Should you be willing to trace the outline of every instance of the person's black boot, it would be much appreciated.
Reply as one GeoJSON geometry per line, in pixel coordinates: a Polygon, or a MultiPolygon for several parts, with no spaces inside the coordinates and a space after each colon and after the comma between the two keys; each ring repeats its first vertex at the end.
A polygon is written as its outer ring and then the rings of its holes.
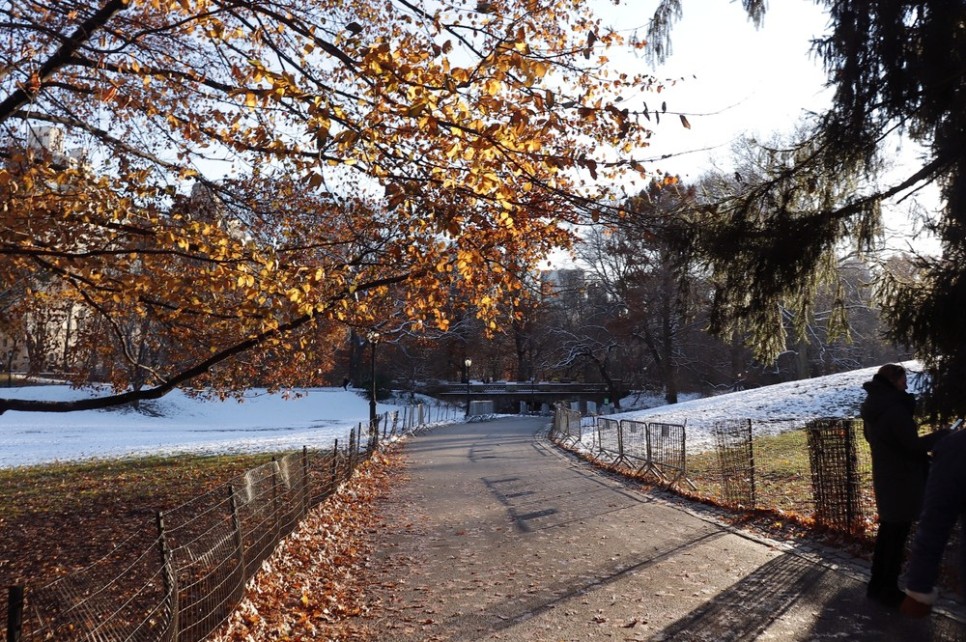
{"type": "Polygon", "coordinates": [[[905,593],[895,585],[884,587],[870,584],[867,589],[867,596],[886,608],[892,610],[898,610],[905,597],[905,593]]]}

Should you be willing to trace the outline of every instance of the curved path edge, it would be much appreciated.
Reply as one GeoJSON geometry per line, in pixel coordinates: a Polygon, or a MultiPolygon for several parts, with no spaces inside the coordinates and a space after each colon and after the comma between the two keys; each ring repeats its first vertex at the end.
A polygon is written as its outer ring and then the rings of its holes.
{"type": "Polygon", "coordinates": [[[502,418],[491,421],[444,426],[404,442],[405,473],[381,508],[382,526],[371,534],[376,552],[370,566],[371,609],[363,625],[378,639],[404,642],[500,640],[539,642],[610,640],[966,640],[966,626],[956,610],[913,621],[865,599],[864,588],[867,566],[840,553],[812,545],[791,545],[736,530],[715,517],[713,512],[609,475],[557,448],[545,438],[546,419],[502,418]]]}

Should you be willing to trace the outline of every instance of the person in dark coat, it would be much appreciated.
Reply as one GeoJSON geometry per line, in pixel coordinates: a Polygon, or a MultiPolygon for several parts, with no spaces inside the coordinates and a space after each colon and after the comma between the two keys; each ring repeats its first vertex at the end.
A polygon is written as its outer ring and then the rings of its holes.
{"type": "Polygon", "coordinates": [[[861,406],[865,437],[871,448],[873,487],[879,520],[879,526],[875,541],[870,581],[867,587],[868,596],[890,608],[899,608],[906,594],[897,585],[902,568],[906,543],[912,524],[920,513],[929,464],[929,452],[948,431],[939,431],[921,437],[914,419],[915,397],[906,391],[907,381],[905,369],[899,364],[886,364],[880,368],[872,380],[862,384],[867,396],[861,406]]]}
{"type": "MultiPolygon", "coordinates": [[[[936,585],[945,548],[957,519],[966,527],[966,430],[957,430],[936,446],[926,487],[924,503],[913,542],[906,578],[906,597],[900,608],[903,613],[913,617],[922,617],[929,613],[938,595],[936,585]]],[[[961,591],[966,596],[966,544],[960,544],[959,577],[961,591]]]]}

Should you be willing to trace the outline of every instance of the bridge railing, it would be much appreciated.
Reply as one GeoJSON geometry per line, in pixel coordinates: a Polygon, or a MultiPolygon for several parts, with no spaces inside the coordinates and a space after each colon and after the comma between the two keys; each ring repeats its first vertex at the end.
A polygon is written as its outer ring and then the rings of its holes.
{"type": "Polygon", "coordinates": [[[472,382],[468,383],[464,382],[441,382],[424,388],[426,392],[438,394],[465,394],[468,389],[470,393],[497,393],[534,394],[545,393],[562,394],[569,393],[580,394],[607,394],[613,389],[605,384],[595,383],[569,382],[565,383],[559,382],[472,382]]]}

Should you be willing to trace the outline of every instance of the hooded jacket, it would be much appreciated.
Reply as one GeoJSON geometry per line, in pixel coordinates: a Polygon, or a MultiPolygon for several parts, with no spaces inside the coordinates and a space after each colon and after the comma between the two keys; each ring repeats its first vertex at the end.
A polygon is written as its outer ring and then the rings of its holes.
{"type": "Polygon", "coordinates": [[[921,509],[929,462],[929,452],[946,433],[941,431],[920,437],[914,417],[915,396],[898,389],[878,373],[872,380],[862,385],[867,395],[861,406],[864,435],[871,449],[873,486],[880,522],[911,522],[917,519],[921,509]]]}

